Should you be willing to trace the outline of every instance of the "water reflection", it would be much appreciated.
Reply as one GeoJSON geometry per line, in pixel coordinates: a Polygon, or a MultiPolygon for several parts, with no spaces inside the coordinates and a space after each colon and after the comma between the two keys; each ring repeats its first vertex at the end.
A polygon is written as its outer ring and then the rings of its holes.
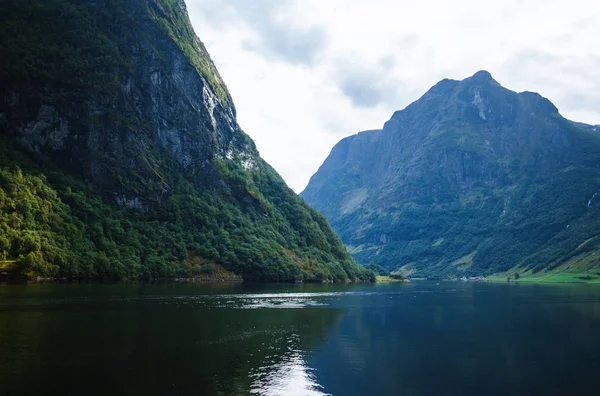
{"type": "Polygon", "coordinates": [[[298,348],[298,341],[299,337],[296,333],[289,338],[287,350],[280,358],[281,360],[277,362],[273,361],[269,364],[259,367],[250,375],[254,380],[251,389],[252,394],[264,396],[323,396],[330,395],[322,392],[323,387],[317,383],[313,368],[308,367],[303,351],[298,348]]]}
{"type": "Polygon", "coordinates": [[[41,285],[24,288],[1,288],[0,293],[0,394],[80,394],[83,388],[90,395],[121,394],[173,395],[277,395],[281,394],[324,395],[315,378],[315,373],[307,363],[307,353],[323,343],[327,333],[340,319],[342,309],[326,308],[335,295],[313,293],[265,293],[227,294],[223,290],[203,289],[204,294],[190,292],[185,284],[179,288],[152,287],[140,284],[137,289],[129,285],[107,287],[103,285],[68,287],[61,285],[41,285]]]}
{"type": "Polygon", "coordinates": [[[0,394],[46,394],[79,395],[84,388],[86,395],[125,394],[166,395],[364,395],[468,395],[597,394],[597,375],[600,363],[600,287],[573,286],[569,287],[416,282],[409,284],[338,286],[236,286],[232,289],[177,285],[43,285],[32,287],[0,287],[0,394]]]}
{"type": "Polygon", "coordinates": [[[361,300],[349,296],[344,301],[344,316],[328,335],[327,342],[313,354],[310,365],[318,370],[320,383],[329,392],[335,395],[392,395],[401,393],[408,395],[560,395],[564,394],[597,395],[597,374],[600,367],[600,287],[583,285],[564,287],[545,285],[498,285],[467,283],[442,283],[416,283],[402,286],[402,293],[397,293],[395,285],[377,289],[381,292],[361,300]]]}

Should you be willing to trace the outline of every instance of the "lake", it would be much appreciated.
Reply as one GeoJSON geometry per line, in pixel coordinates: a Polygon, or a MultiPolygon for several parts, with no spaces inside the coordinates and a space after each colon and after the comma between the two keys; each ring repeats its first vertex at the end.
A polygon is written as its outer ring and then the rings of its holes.
{"type": "Polygon", "coordinates": [[[0,395],[100,395],[117,394],[138,395],[576,395],[600,395],[600,285],[523,285],[417,281],[407,284],[341,285],[288,285],[112,284],[48,284],[0,285],[0,395]]]}

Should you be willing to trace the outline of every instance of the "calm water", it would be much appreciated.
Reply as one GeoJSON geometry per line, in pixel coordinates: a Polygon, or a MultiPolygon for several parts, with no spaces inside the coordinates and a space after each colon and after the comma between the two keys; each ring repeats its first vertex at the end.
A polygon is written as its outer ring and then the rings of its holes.
{"type": "Polygon", "coordinates": [[[0,395],[106,395],[110,394],[147,395],[459,395],[600,395],[600,286],[544,286],[414,282],[410,284],[365,285],[228,286],[123,284],[119,285],[0,285],[0,395]]]}

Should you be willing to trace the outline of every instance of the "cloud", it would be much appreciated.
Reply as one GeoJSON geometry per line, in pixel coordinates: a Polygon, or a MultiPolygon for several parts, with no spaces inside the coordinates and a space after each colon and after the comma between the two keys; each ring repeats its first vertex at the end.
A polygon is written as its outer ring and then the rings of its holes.
{"type": "Polygon", "coordinates": [[[297,192],[301,191],[337,142],[342,138],[362,130],[381,128],[393,113],[415,100],[443,78],[462,79],[480,70],[488,70],[500,84],[515,91],[535,91],[551,100],[566,118],[600,125],[600,47],[594,37],[600,37],[600,8],[595,0],[510,0],[483,3],[479,0],[425,0],[418,2],[410,0],[192,0],[186,0],[194,28],[205,44],[233,96],[240,125],[254,139],[261,154],[297,192]]]}
{"type": "Polygon", "coordinates": [[[393,98],[396,91],[394,87],[377,86],[371,81],[360,78],[351,77],[344,79],[341,84],[341,88],[345,95],[349,97],[354,105],[361,107],[373,107],[379,104],[383,101],[389,100],[389,98],[393,98]]]}
{"type": "Polygon", "coordinates": [[[379,60],[379,66],[385,71],[389,71],[393,70],[397,63],[396,58],[392,55],[388,55],[383,57],[379,60]]]}
{"type": "Polygon", "coordinates": [[[315,28],[311,28],[304,30],[286,30],[284,27],[276,25],[265,25],[260,28],[261,33],[258,39],[251,39],[244,42],[245,48],[261,54],[265,57],[270,59],[279,60],[292,64],[298,64],[309,65],[313,64],[315,58],[324,45],[325,37],[322,29],[315,28]]]}
{"type": "Polygon", "coordinates": [[[336,66],[335,79],[340,89],[345,96],[350,99],[354,106],[370,108],[375,107],[383,103],[396,103],[397,91],[402,88],[402,82],[390,77],[390,72],[396,64],[396,59],[390,55],[382,58],[373,65],[367,66],[351,61],[346,60],[338,62],[336,66]]]}
{"type": "Polygon", "coordinates": [[[323,28],[314,26],[299,26],[289,22],[289,18],[284,11],[290,5],[290,0],[229,0],[225,2],[221,0],[202,0],[200,10],[206,14],[206,22],[220,29],[226,29],[235,24],[245,25],[250,30],[246,37],[241,38],[244,49],[254,52],[270,60],[282,61],[295,65],[311,65],[318,54],[325,46],[325,34],[323,28]]]}
{"type": "Polygon", "coordinates": [[[503,75],[510,75],[519,90],[527,90],[539,92],[559,106],[559,112],[576,121],[595,123],[600,122],[598,115],[600,108],[600,81],[597,77],[597,70],[600,70],[600,54],[593,56],[584,53],[567,56],[563,56],[540,50],[536,48],[527,48],[517,52],[507,59],[500,69],[503,75]]]}

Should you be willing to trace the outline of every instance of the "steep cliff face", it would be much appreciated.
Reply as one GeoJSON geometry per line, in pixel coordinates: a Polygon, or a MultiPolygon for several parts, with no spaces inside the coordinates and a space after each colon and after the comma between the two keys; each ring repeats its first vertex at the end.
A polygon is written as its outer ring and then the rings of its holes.
{"type": "Polygon", "coordinates": [[[193,174],[214,173],[213,159],[239,153],[243,159],[257,168],[256,151],[251,142],[241,131],[235,120],[235,109],[225,86],[202,44],[191,30],[183,1],[96,1],[50,2],[5,2],[3,11],[5,47],[9,49],[2,66],[3,117],[9,131],[30,149],[56,158],[96,183],[134,199],[158,198],[169,189],[163,175],[166,167],[175,167],[193,174]]]}
{"type": "Polygon", "coordinates": [[[0,134],[2,141],[2,204],[0,260],[16,261],[24,272],[73,276],[184,276],[200,271],[210,271],[215,262],[254,279],[314,280],[368,278],[369,274],[351,259],[325,220],[294,194],[272,168],[261,159],[252,140],[238,127],[234,104],[207,51],[190,26],[184,0],[47,0],[43,1],[4,1],[0,6],[0,134]],[[17,203],[21,190],[28,191],[26,202],[17,203]]]}
{"type": "Polygon", "coordinates": [[[363,132],[342,140],[332,151],[301,196],[326,216],[359,261],[380,264],[394,270],[425,275],[438,274],[480,274],[506,270],[515,267],[538,271],[559,266],[576,256],[582,259],[597,248],[600,220],[591,196],[600,190],[600,138],[594,127],[569,121],[563,118],[551,102],[533,92],[516,93],[502,87],[486,72],[482,71],[462,81],[443,80],[405,109],[395,113],[382,130],[363,132]]]}

